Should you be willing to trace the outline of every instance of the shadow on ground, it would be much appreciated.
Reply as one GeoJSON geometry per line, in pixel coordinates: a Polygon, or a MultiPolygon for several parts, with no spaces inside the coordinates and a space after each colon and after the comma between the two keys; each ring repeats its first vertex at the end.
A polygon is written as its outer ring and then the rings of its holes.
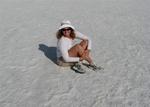
{"type": "Polygon", "coordinates": [[[47,45],[43,44],[39,44],[39,50],[40,50],[44,53],[46,57],[52,61],[53,63],[57,64],[56,61],[57,61],[56,50],[57,48],[53,46],[54,47],[48,47],[47,45]]]}
{"type": "MultiPolygon", "coordinates": [[[[38,49],[44,53],[47,58],[51,60],[51,61],[57,65],[57,61],[56,63],[57,60],[56,51],[57,48],[53,46],[54,47],[48,47],[47,45],[43,44],[39,44],[39,48],[38,49]]],[[[69,66],[71,67],[69,68],[77,73],[83,74],[85,73],[80,72],[77,70],[73,69],[73,66],[69,66]]]]}

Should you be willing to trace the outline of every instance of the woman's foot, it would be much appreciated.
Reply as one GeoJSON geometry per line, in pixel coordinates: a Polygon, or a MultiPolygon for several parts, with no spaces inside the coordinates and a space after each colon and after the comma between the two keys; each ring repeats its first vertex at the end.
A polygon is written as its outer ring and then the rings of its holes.
{"type": "Polygon", "coordinates": [[[88,67],[89,68],[93,69],[94,71],[99,70],[105,69],[100,66],[95,65],[97,64],[89,64],[88,67]]]}
{"type": "Polygon", "coordinates": [[[97,64],[90,63],[92,64],[87,64],[83,63],[83,65],[84,65],[91,69],[95,71],[98,70],[102,70],[105,69],[100,66],[95,65],[97,64]]]}
{"type": "Polygon", "coordinates": [[[71,70],[72,68],[75,72],[80,73],[82,74],[86,72],[83,68],[82,68],[80,63],[75,63],[72,67],[71,65],[71,70]]]}

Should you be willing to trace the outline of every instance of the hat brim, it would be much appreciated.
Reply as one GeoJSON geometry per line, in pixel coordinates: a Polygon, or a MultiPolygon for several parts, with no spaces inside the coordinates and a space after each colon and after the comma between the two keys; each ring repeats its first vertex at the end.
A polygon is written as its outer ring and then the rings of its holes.
{"type": "Polygon", "coordinates": [[[70,27],[71,28],[74,30],[76,29],[71,25],[68,25],[66,24],[61,26],[60,25],[59,30],[60,30],[64,28],[70,27]]]}

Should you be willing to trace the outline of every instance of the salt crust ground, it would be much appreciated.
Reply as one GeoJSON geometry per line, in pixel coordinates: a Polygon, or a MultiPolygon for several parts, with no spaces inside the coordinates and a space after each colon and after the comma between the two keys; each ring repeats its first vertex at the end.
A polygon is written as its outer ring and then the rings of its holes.
{"type": "Polygon", "coordinates": [[[150,13],[150,0],[72,0],[0,0],[0,107],[150,107],[150,13]],[[87,69],[87,73],[83,74],[76,73],[68,68],[63,68],[59,67],[54,63],[56,51],[56,40],[55,34],[60,22],[65,19],[69,19],[78,30],[92,38],[93,44],[92,55],[95,62],[105,68],[103,71],[95,72],[87,69]]]}

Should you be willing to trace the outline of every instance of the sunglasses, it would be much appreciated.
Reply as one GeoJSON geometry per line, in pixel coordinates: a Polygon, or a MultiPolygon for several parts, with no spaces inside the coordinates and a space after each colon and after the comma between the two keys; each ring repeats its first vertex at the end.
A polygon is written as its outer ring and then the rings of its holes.
{"type": "Polygon", "coordinates": [[[62,29],[62,31],[68,31],[72,29],[70,28],[65,28],[67,29],[62,29]]]}

